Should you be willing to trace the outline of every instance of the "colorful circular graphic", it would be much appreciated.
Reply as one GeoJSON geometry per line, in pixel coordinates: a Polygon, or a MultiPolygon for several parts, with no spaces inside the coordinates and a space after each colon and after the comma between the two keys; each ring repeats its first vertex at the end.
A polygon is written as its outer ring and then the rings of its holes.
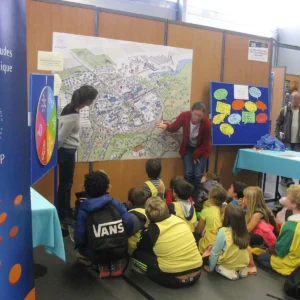
{"type": "Polygon", "coordinates": [[[37,154],[42,165],[47,165],[52,157],[56,139],[57,115],[57,109],[54,96],[52,89],[47,85],[42,91],[39,99],[36,116],[35,134],[37,154]]]}

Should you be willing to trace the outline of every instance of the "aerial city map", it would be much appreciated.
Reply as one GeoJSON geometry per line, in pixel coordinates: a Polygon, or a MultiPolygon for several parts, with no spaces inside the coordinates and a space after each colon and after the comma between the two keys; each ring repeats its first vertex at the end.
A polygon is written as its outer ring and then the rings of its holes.
{"type": "Polygon", "coordinates": [[[80,115],[81,121],[80,144],[77,155],[77,161],[84,161],[119,160],[158,157],[177,157],[181,139],[181,134],[170,134],[155,128],[155,121],[172,122],[181,112],[189,109],[190,105],[191,78],[192,74],[192,50],[148,44],[60,33],[53,33],[53,51],[64,52],[64,71],[59,73],[62,80],[62,85],[58,102],[59,107],[58,114],[71,101],[72,93],[81,86],[85,84],[94,86],[98,91],[98,96],[92,105],[81,110],[80,115]]]}

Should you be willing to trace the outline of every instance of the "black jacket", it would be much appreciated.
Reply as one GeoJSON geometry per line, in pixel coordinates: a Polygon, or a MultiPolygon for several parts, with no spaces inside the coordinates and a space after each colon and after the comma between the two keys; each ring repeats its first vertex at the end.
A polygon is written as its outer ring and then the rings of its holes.
{"type": "MultiPolygon", "coordinates": [[[[293,114],[292,109],[290,104],[288,104],[288,105],[282,108],[280,113],[276,121],[275,133],[276,137],[276,138],[280,139],[280,132],[284,132],[284,137],[281,142],[287,143],[291,143],[291,129],[293,114]]],[[[300,121],[298,125],[299,126],[298,135],[298,141],[300,141],[300,121]]],[[[299,111],[299,122],[300,120],[300,109],[299,111]]]]}

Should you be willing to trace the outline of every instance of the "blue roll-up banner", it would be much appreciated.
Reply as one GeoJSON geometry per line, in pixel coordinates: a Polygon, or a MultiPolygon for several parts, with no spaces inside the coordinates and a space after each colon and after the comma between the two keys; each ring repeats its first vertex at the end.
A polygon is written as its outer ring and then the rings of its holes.
{"type": "Polygon", "coordinates": [[[30,96],[31,128],[31,185],[35,183],[53,168],[56,166],[57,160],[57,97],[54,97],[53,86],[54,88],[54,75],[30,74],[30,96]]]}
{"type": "Polygon", "coordinates": [[[33,262],[32,253],[32,239],[30,193],[30,175],[29,142],[27,108],[27,101],[26,28],[25,0],[0,0],[0,7],[0,183],[0,299],[7,300],[13,300],[34,299],[34,287],[32,267],[33,262]]]}

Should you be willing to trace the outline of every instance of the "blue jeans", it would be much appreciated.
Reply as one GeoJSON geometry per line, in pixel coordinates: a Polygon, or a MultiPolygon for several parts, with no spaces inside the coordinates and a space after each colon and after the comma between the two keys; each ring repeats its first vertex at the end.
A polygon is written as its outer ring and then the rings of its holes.
{"type": "Polygon", "coordinates": [[[59,176],[58,198],[57,209],[60,220],[67,218],[70,214],[71,209],[70,205],[71,195],[71,190],[73,183],[73,179],[75,167],[75,156],[76,150],[72,149],[60,148],[58,151],[59,176]]]}
{"type": "Polygon", "coordinates": [[[268,251],[263,253],[262,252],[259,256],[258,254],[258,263],[264,267],[270,269],[272,269],[271,262],[271,255],[268,251]]]}
{"type": "Polygon", "coordinates": [[[194,147],[188,146],[185,156],[183,158],[184,167],[185,171],[185,176],[184,174],[185,179],[195,187],[195,190],[198,190],[200,187],[202,177],[205,171],[208,159],[209,158],[205,158],[199,157],[200,163],[196,164],[194,164],[192,155],[196,148],[194,147]]]}

